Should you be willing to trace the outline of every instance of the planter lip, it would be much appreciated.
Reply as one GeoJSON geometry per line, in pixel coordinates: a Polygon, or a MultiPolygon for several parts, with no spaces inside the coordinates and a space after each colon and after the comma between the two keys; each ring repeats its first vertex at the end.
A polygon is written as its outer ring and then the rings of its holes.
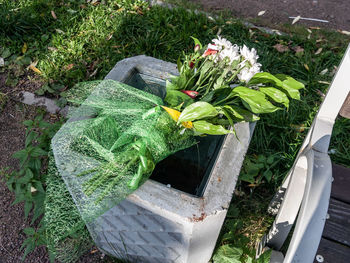
{"type": "MultiPolygon", "coordinates": [[[[217,158],[212,169],[202,197],[198,197],[173,188],[170,188],[165,185],[149,179],[138,189],[133,193],[127,197],[127,200],[135,202],[142,207],[151,210],[161,210],[170,217],[176,218],[181,221],[185,220],[193,223],[202,221],[208,216],[214,215],[221,211],[228,209],[240,170],[246,152],[256,123],[248,123],[244,122],[235,124],[235,130],[239,139],[233,134],[226,135],[217,158]]],[[[114,67],[105,78],[114,80],[124,82],[136,71],[165,80],[169,79],[171,75],[179,75],[175,64],[144,55],[140,55],[120,60],[114,67]]]]}

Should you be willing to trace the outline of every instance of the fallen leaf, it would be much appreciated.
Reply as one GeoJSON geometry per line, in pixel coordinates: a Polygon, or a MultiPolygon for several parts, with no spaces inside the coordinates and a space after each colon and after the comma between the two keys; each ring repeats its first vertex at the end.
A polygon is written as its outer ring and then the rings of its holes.
{"type": "Polygon", "coordinates": [[[33,71],[38,74],[42,74],[42,72],[37,68],[33,65],[30,65],[29,68],[33,71]]]}
{"type": "Polygon", "coordinates": [[[227,21],[224,23],[229,24],[233,24],[233,22],[231,21],[227,21]]]}
{"type": "Polygon", "coordinates": [[[91,251],[90,254],[93,254],[99,251],[96,249],[95,249],[91,251]]]}
{"type": "Polygon", "coordinates": [[[292,22],[292,25],[296,23],[300,20],[301,16],[298,16],[294,18],[292,22]]]}
{"type": "Polygon", "coordinates": [[[110,34],[106,37],[106,39],[107,41],[111,39],[113,35],[113,33],[112,33],[110,34]]]}
{"type": "Polygon", "coordinates": [[[54,47],[48,47],[48,50],[53,51],[57,51],[58,49],[54,47]]]}
{"type": "Polygon", "coordinates": [[[306,30],[311,34],[312,34],[312,31],[311,30],[307,28],[306,30]]]}
{"type": "Polygon", "coordinates": [[[308,28],[315,30],[319,30],[321,28],[319,27],[314,27],[312,26],[308,28]]]}
{"type": "Polygon", "coordinates": [[[98,70],[98,68],[97,68],[88,76],[91,77],[92,77],[96,75],[98,70]]]}
{"type": "Polygon", "coordinates": [[[64,34],[65,34],[65,32],[59,29],[55,29],[57,33],[64,34]]]}
{"type": "Polygon", "coordinates": [[[309,71],[309,66],[306,64],[304,64],[305,69],[309,71]]]}
{"type": "Polygon", "coordinates": [[[264,11],[260,11],[258,14],[258,16],[261,16],[265,14],[266,10],[262,10],[264,11]]]}
{"type": "Polygon", "coordinates": [[[315,53],[315,55],[317,55],[321,53],[323,49],[324,48],[319,48],[315,53]]]}
{"type": "Polygon", "coordinates": [[[27,51],[27,47],[28,49],[26,41],[23,45],[22,49],[22,53],[25,54],[27,51]]]}
{"type": "Polygon", "coordinates": [[[323,84],[330,85],[330,82],[324,81],[318,81],[318,83],[323,84]]]}
{"type": "Polygon", "coordinates": [[[298,125],[293,124],[289,125],[295,130],[298,132],[303,132],[305,130],[305,126],[302,124],[298,125]]]}
{"type": "Polygon", "coordinates": [[[51,14],[54,19],[55,19],[56,21],[57,17],[54,11],[52,10],[51,9],[51,14]]]}
{"type": "Polygon", "coordinates": [[[277,51],[281,53],[289,51],[289,50],[288,46],[286,46],[281,44],[277,44],[273,46],[277,51]]]}
{"type": "Polygon", "coordinates": [[[121,48],[123,46],[117,45],[113,46],[111,47],[113,48],[121,48]]]}
{"type": "Polygon", "coordinates": [[[341,31],[340,32],[340,33],[350,36],[350,32],[348,31],[343,30],[341,31]]]}
{"type": "Polygon", "coordinates": [[[121,12],[125,10],[122,6],[121,8],[118,9],[117,12],[121,12]]]}
{"type": "Polygon", "coordinates": [[[320,96],[324,98],[325,96],[325,94],[318,89],[316,89],[316,91],[320,96]]]}
{"type": "Polygon", "coordinates": [[[65,65],[65,70],[67,70],[67,71],[73,68],[74,66],[74,64],[70,64],[66,66],[65,65]]]}
{"type": "Polygon", "coordinates": [[[328,68],[327,68],[323,70],[318,74],[322,75],[324,75],[328,72],[328,68]]]}
{"type": "Polygon", "coordinates": [[[294,47],[293,46],[293,50],[297,53],[301,53],[305,51],[304,50],[302,47],[298,46],[294,47]]]}
{"type": "Polygon", "coordinates": [[[338,67],[334,65],[333,68],[333,69],[330,73],[331,76],[335,75],[336,71],[337,73],[338,67]]]}

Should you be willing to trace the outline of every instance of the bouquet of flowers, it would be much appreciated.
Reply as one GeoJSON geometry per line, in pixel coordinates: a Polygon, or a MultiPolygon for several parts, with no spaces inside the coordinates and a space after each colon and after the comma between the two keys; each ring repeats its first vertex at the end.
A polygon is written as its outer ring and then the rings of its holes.
{"type": "Polygon", "coordinates": [[[270,113],[289,106],[289,99],[299,99],[299,89],[304,88],[303,84],[288,76],[280,74],[276,75],[260,71],[261,65],[257,62],[258,58],[256,50],[231,44],[228,40],[218,37],[205,47],[193,37],[195,45],[193,53],[185,55],[177,61],[179,74],[166,83],[166,96],[164,100],[154,95],[112,80],[106,80],[91,86],[91,84],[82,85],[78,96],[69,95],[70,101],[80,106],[52,140],[52,147],[58,171],[63,178],[85,222],[90,222],[121,201],[148,179],[157,163],[168,156],[180,150],[190,147],[196,143],[196,136],[219,135],[234,133],[234,124],[243,121],[249,122],[258,120],[261,113],[270,113]],[[83,91],[91,92],[90,96],[82,96],[83,91]]]}

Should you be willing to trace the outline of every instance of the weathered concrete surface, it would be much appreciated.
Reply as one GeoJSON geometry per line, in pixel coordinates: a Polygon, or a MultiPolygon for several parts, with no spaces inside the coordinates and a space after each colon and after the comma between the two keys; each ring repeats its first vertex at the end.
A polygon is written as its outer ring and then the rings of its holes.
{"type": "MultiPolygon", "coordinates": [[[[158,262],[205,263],[210,260],[218,236],[229,206],[243,160],[247,150],[255,124],[241,123],[235,126],[238,139],[233,135],[227,135],[213,167],[202,197],[194,196],[151,180],[149,180],[125,200],[107,212],[88,226],[90,232],[98,247],[107,253],[120,258],[125,258],[135,262],[148,262],[153,263],[158,262]]],[[[135,71],[163,79],[167,79],[170,74],[177,74],[176,65],[145,56],[139,56],[119,61],[106,78],[126,82],[135,71]]]]}
{"type": "Polygon", "coordinates": [[[19,101],[25,104],[36,106],[42,106],[46,108],[46,112],[47,111],[51,113],[57,113],[59,112],[61,108],[57,106],[54,100],[44,97],[40,96],[36,96],[36,95],[30,92],[24,91],[19,94],[19,101]]]}

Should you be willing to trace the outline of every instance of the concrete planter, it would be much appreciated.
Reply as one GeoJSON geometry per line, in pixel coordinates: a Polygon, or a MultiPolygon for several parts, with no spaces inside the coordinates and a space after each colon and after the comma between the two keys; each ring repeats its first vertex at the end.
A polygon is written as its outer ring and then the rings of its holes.
{"type": "MultiPolygon", "coordinates": [[[[205,263],[209,261],[230,203],[243,160],[247,150],[255,124],[241,123],[235,126],[239,142],[234,135],[228,135],[215,142],[216,148],[209,144],[206,154],[212,156],[211,160],[201,160],[212,164],[207,166],[205,175],[195,193],[187,193],[151,179],[149,180],[125,200],[87,226],[96,244],[100,249],[108,254],[134,262],[164,263],[168,262],[185,263],[205,263]]],[[[154,90],[150,91],[164,97],[164,91],[160,87],[162,81],[169,78],[169,74],[177,74],[176,65],[153,58],[144,56],[137,56],[119,61],[105,79],[112,79],[138,86],[137,81],[144,81],[151,84],[145,88],[154,90]]]]}

